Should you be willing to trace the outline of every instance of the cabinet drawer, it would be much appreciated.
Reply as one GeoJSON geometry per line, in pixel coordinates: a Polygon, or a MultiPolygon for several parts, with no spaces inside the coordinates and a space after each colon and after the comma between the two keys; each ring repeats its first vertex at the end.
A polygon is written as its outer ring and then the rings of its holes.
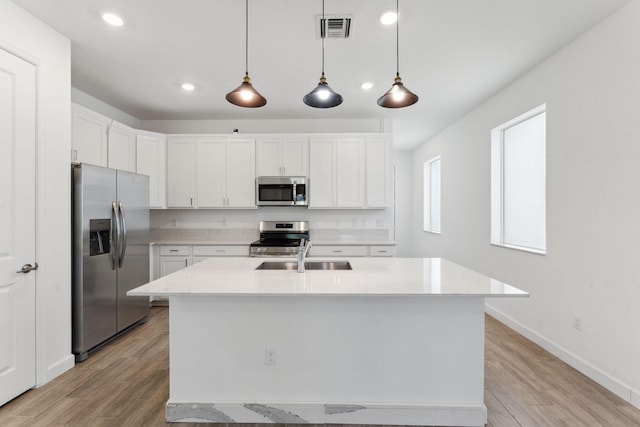
{"type": "Polygon", "coordinates": [[[342,256],[363,257],[367,257],[367,246],[312,246],[310,249],[310,256],[342,256]]]}
{"type": "Polygon", "coordinates": [[[193,246],[193,255],[196,256],[249,256],[249,247],[244,245],[212,245],[208,246],[193,246]]]}
{"type": "Polygon", "coordinates": [[[161,246],[160,249],[160,255],[175,255],[188,256],[190,253],[190,246],[177,246],[171,245],[173,246],[161,246]]]}
{"type": "Polygon", "coordinates": [[[394,246],[371,246],[370,249],[370,256],[373,257],[392,257],[396,256],[396,247],[394,246]]]}

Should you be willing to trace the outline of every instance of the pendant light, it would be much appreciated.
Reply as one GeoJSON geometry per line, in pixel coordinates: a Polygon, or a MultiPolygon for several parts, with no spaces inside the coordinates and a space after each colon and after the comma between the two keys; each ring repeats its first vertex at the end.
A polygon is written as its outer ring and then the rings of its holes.
{"type": "Polygon", "coordinates": [[[322,41],[322,73],[318,84],[316,88],[303,97],[303,102],[308,105],[315,108],[331,108],[340,105],[343,101],[342,96],[331,89],[327,83],[324,71],[324,47],[326,32],[325,9],[323,0],[322,1],[321,39],[322,41]]]}
{"type": "Polygon", "coordinates": [[[396,21],[396,76],[391,88],[377,100],[377,104],[382,107],[389,108],[403,108],[414,104],[419,100],[418,96],[413,93],[404,86],[399,75],[399,25],[398,0],[396,0],[396,13],[398,17],[396,21]]]}
{"type": "Polygon", "coordinates": [[[231,92],[226,95],[227,101],[237,106],[250,108],[263,107],[267,102],[267,100],[255,90],[251,83],[248,72],[248,0],[245,0],[245,75],[242,84],[231,92]]]}

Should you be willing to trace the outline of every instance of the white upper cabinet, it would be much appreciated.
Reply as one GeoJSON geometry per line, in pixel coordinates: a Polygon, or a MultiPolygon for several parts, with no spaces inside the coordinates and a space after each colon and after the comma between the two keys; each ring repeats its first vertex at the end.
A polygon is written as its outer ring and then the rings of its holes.
{"type": "Polygon", "coordinates": [[[149,202],[150,208],[162,208],[166,207],[166,136],[161,134],[139,131],[137,135],[136,146],[136,171],[141,174],[149,176],[149,202]]]}
{"type": "Polygon", "coordinates": [[[195,147],[195,143],[193,138],[169,137],[167,141],[167,207],[172,208],[188,208],[195,207],[195,147]]]}
{"type": "Polygon", "coordinates": [[[257,160],[256,168],[257,176],[307,176],[308,170],[308,151],[309,143],[307,138],[287,137],[275,137],[273,138],[258,138],[256,142],[256,156],[257,160]]]}
{"type": "Polygon", "coordinates": [[[364,138],[338,138],[336,142],[336,207],[345,208],[360,208],[364,207],[364,182],[365,178],[364,169],[364,138]]]}
{"type": "Polygon", "coordinates": [[[388,207],[392,186],[390,169],[391,141],[390,136],[382,135],[380,136],[344,136],[320,138],[311,138],[309,150],[310,154],[309,167],[310,175],[309,192],[310,208],[348,208],[359,209],[363,208],[376,209],[388,207]]]}
{"type": "Polygon", "coordinates": [[[76,104],[72,104],[72,145],[71,162],[86,163],[107,167],[108,165],[108,154],[107,131],[110,120],[107,118],[92,111],[76,104]]]}
{"type": "Polygon", "coordinates": [[[226,138],[206,138],[197,142],[197,150],[198,154],[197,158],[198,184],[198,207],[221,208],[226,206],[226,199],[227,195],[226,184],[227,163],[226,158],[226,138]]]}
{"type": "Polygon", "coordinates": [[[310,173],[309,192],[310,208],[364,208],[364,137],[339,137],[337,138],[313,138],[310,142],[310,173]]]}
{"type": "Polygon", "coordinates": [[[256,208],[255,197],[255,141],[252,139],[240,139],[230,138],[227,142],[226,163],[227,207],[244,208],[256,208]]]}
{"type": "Polygon", "coordinates": [[[108,168],[123,170],[131,172],[136,172],[136,135],[135,130],[125,125],[113,121],[108,127],[108,168]]]}
{"type": "Polygon", "coordinates": [[[282,141],[278,138],[261,138],[256,141],[256,172],[257,176],[280,176],[282,171],[282,163],[281,159],[282,155],[282,141]]]}
{"type": "Polygon", "coordinates": [[[170,136],[167,141],[167,208],[255,208],[255,143],[253,139],[228,138],[223,136],[200,136],[194,137],[170,136]]]}
{"type": "Polygon", "coordinates": [[[334,208],[336,205],[335,182],[335,138],[311,138],[309,146],[310,157],[309,168],[309,208],[334,208]]]}
{"type": "Polygon", "coordinates": [[[375,136],[373,137],[367,137],[366,148],[366,195],[365,204],[367,208],[385,208],[389,206],[392,188],[391,175],[391,141],[390,137],[384,136],[375,136]]]}

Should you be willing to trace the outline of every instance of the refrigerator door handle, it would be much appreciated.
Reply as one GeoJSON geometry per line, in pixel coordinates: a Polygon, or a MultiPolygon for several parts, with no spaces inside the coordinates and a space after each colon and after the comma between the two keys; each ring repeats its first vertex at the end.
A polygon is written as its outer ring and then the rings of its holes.
{"type": "Polygon", "coordinates": [[[127,242],[127,231],[125,210],[122,202],[119,202],[118,205],[120,217],[121,225],[121,237],[119,245],[119,249],[120,253],[118,263],[119,268],[123,267],[126,250],[127,242]]]}
{"type": "Polygon", "coordinates": [[[118,265],[118,258],[120,235],[121,233],[120,228],[120,224],[118,208],[115,200],[112,204],[111,244],[111,258],[112,270],[116,269],[118,265]]]}

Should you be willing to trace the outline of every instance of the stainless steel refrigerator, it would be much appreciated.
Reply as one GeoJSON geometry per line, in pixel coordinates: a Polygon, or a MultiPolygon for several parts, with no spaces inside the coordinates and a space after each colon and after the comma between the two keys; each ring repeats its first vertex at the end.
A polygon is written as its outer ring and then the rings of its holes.
{"type": "Polygon", "coordinates": [[[149,181],[147,176],[85,164],[72,165],[73,256],[72,317],[73,331],[72,335],[73,349],[77,361],[85,360],[91,352],[132,326],[147,321],[149,310],[149,299],[145,297],[128,297],[125,292],[149,281],[149,181]]]}

